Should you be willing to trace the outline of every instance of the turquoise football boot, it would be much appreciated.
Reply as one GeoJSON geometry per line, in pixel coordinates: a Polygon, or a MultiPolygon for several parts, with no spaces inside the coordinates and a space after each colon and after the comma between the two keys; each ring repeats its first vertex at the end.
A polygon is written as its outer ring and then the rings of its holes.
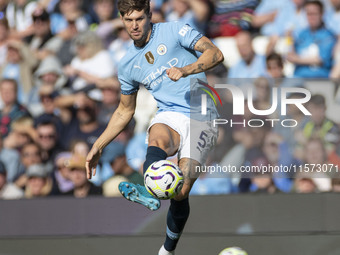
{"type": "Polygon", "coordinates": [[[153,211],[154,211],[159,209],[161,204],[159,199],[158,199],[154,197],[147,191],[145,187],[138,184],[137,185],[129,182],[121,182],[119,185],[119,190],[124,197],[129,200],[143,205],[149,209],[153,211]]]}

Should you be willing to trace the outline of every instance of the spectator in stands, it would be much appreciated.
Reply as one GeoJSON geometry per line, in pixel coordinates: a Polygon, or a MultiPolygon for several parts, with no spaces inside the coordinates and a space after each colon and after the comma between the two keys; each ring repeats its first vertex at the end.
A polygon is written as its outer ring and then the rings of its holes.
{"type": "Polygon", "coordinates": [[[85,165],[86,161],[85,157],[79,156],[81,155],[76,155],[74,154],[71,158],[68,164],[68,166],[71,172],[70,173],[70,178],[74,185],[74,189],[70,190],[70,191],[65,193],[65,195],[72,195],[77,198],[85,197],[93,195],[102,195],[102,188],[96,186],[87,180],[86,173],[85,165]]]}
{"type": "Polygon", "coordinates": [[[203,169],[200,173],[199,177],[196,181],[190,192],[190,195],[214,195],[229,194],[233,192],[234,188],[231,181],[229,173],[212,173],[207,171],[203,172],[203,169]]]}
{"type": "Polygon", "coordinates": [[[73,140],[82,140],[86,142],[90,148],[91,148],[96,138],[102,133],[105,128],[105,126],[99,124],[97,119],[98,109],[98,100],[95,100],[95,94],[96,90],[86,91],[87,94],[81,92],[74,94],[66,96],[61,96],[56,99],[56,103],[57,107],[62,108],[67,108],[72,107],[72,115],[69,119],[67,123],[64,123],[65,126],[63,135],[62,146],[64,148],[69,148],[73,140]]]}
{"type": "Polygon", "coordinates": [[[282,10],[289,1],[278,1],[262,0],[255,10],[254,15],[252,18],[251,23],[253,27],[261,29],[260,30],[261,35],[263,35],[267,36],[272,34],[275,26],[274,26],[276,18],[280,10],[282,10]]]}
{"type": "Polygon", "coordinates": [[[136,184],[144,185],[144,180],[143,175],[136,171],[128,164],[126,154],[125,146],[121,143],[115,142],[115,145],[111,147],[111,152],[105,154],[103,160],[109,162],[111,167],[111,171],[113,171],[114,175],[108,179],[103,183],[103,192],[109,196],[111,196],[116,193],[112,193],[113,190],[117,190],[119,182],[118,184],[117,180],[123,179],[136,184]]]}
{"type": "MultiPolygon", "coordinates": [[[[296,165],[300,165],[300,162],[293,157],[293,151],[289,147],[285,140],[278,134],[273,132],[269,132],[266,136],[264,140],[263,147],[263,151],[270,166],[275,167],[289,167],[296,165]]],[[[291,178],[293,177],[293,170],[291,173],[286,171],[276,172],[272,173],[272,179],[276,187],[281,191],[286,192],[290,192],[292,188],[293,182],[291,178]]]]}
{"type": "Polygon", "coordinates": [[[32,14],[37,6],[37,1],[21,0],[15,0],[13,1],[9,1],[9,2],[6,9],[6,17],[13,34],[16,37],[20,39],[29,36],[33,33],[33,28],[32,23],[33,25],[32,14]]]}
{"type": "Polygon", "coordinates": [[[254,80],[253,101],[254,108],[258,110],[266,110],[271,108],[272,104],[271,99],[272,101],[272,90],[271,85],[268,79],[264,77],[260,77],[254,80]]]}
{"type": "Polygon", "coordinates": [[[318,191],[323,192],[327,192],[331,190],[331,177],[333,173],[329,167],[327,154],[324,142],[319,138],[310,138],[304,147],[304,164],[306,164],[306,168],[302,169],[302,171],[307,170],[304,174],[308,177],[313,179],[318,191]],[[314,167],[312,171],[313,165],[314,167]]]}
{"type": "Polygon", "coordinates": [[[340,21],[340,1],[338,0],[328,0],[324,1],[326,5],[324,18],[325,24],[335,35],[340,35],[340,29],[337,25],[340,21]]]}
{"type": "Polygon", "coordinates": [[[56,155],[54,166],[55,164],[55,169],[52,174],[53,186],[52,190],[58,190],[62,193],[65,193],[73,189],[74,187],[73,183],[70,179],[70,170],[67,165],[68,165],[69,160],[71,159],[72,153],[70,152],[61,152],[56,155]]]}
{"type": "Polygon", "coordinates": [[[336,38],[333,33],[324,26],[323,19],[323,4],[317,0],[308,1],[305,5],[308,23],[308,28],[302,30],[294,40],[294,49],[287,56],[287,60],[296,65],[295,66],[294,77],[312,78],[328,78],[332,65],[332,59],[333,49],[336,42],[336,38]]]}
{"type": "Polygon", "coordinates": [[[8,136],[4,139],[4,147],[14,149],[18,151],[19,152],[21,152],[23,146],[27,143],[29,143],[35,141],[37,137],[36,135],[36,131],[34,128],[33,119],[30,117],[20,117],[12,122],[11,127],[11,131],[8,136]]]}
{"type": "Polygon", "coordinates": [[[7,171],[6,176],[9,183],[13,182],[15,177],[19,174],[19,169],[20,155],[18,151],[12,148],[7,148],[3,146],[3,140],[1,134],[0,135],[0,159],[4,164],[7,171]]]}
{"type": "Polygon", "coordinates": [[[267,36],[274,36],[278,38],[277,36],[288,36],[295,35],[307,26],[307,20],[305,12],[303,8],[306,0],[293,0],[277,1],[265,0],[259,5],[255,12],[256,13],[252,21],[252,25],[260,29],[261,34],[267,36]]]}
{"type": "Polygon", "coordinates": [[[339,166],[340,166],[340,141],[338,141],[338,142],[335,146],[334,150],[329,153],[328,156],[328,161],[332,164],[339,166]]]}
{"type": "Polygon", "coordinates": [[[73,43],[74,42],[74,38],[78,35],[78,30],[75,23],[70,21],[68,24],[67,28],[57,35],[56,38],[57,39],[59,38],[61,45],[59,49],[56,53],[57,58],[58,58],[62,65],[63,66],[69,65],[75,55],[73,43]]]}
{"type": "Polygon", "coordinates": [[[50,22],[49,15],[43,8],[39,7],[34,10],[32,15],[33,21],[33,34],[25,39],[29,47],[37,59],[41,60],[47,57],[48,55],[53,54],[58,50],[61,45],[59,40],[54,38],[50,30],[50,22]]]}
{"type": "Polygon", "coordinates": [[[107,125],[113,113],[116,109],[118,105],[120,98],[120,91],[119,86],[120,86],[117,78],[114,79],[114,85],[116,86],[106,86],[101,88],[102,94],[102,102],[99,107],[98,118],[99,123],[103,125],[107,125]]]}
{"type": "Polygon", "coordinates": [[[24,193],[24,192],[15,185],[14,184],[7,181],[7,171],[4,164],[0,161],[0,199],[19,199],[23,197],[24,193]]]}
{"type": "Polygon", "coordinates": [[[23,146],[21,152],[21,157],[20,161],[21,165],[19,168],[19,174],[17,177],[16,175],[15,184],[23,190],[27,183],[27,175],[25,174],[29,166],[36,164],[40,164],[42,163],[41,152],[40,147],[35,143],[31,142],[24,145],[23,146]]]}
{"type": "Polygon", "coordinates": [[[37,123],[36,127],[37,135],[37,142],[41,149],[42,163],[47,164],[53,165],[55,160],[56,155],[60,152],[61,152],[61,148],[59,142],[60,138],[58,136],[57,128],[56,124],[51,121],[45,121],[47,122],[43,122],[37,123]]]}
{"type": "Polygon", "coordinates": [[[252,188],[251,186],[251,191],[252,193],[261,194],[274,194],[279,192],[280,190],[276,187],[272,177],[272,174],[270,173],[266,173],[259,172],[252,174],[255,175],[251,178],[252,188]]]}
{"type": "Polygon", "coordinates": [[[170,5],[171,11],[165,17],[166,21],[181,21],[188,24],[197,30],[204,34],[205,34],[207,22],[210,17],[211,11],[211,5],[209,5],[208,1],[200,0],[195,1],[185,0],[170,0],[170,5]]]}
{"type": "Polygon", "coordinates": [[[88,29],[91,19],[89,15],[85,13],[81,10],[81,0],[60,0],[58,4],[59,4],[60,13],[55,12],[51,14],[50,18],[51,24],[51,30],[53,34],[59,34],[62,38],[65,34],[70,32],[68,29],[70,25],[74,24],[77,31],[85,31],[88,29]]]}
{"type": "Polygon", "coordinates": [[[30,199],[35,198],[48,196],[52,195],[56,195],[59,193],[57,192],[53,194],[51,193],[52,189],[52,181],[50,177],[49,176],[49,172],[44,165],[40,164],[34,164],[30,166],[29,166],[26,172],[27,180],[27,182],[25,190],[25,197],[30,199]]]}
{"type": "Polygon", "coordinates": [[[34,118],[34,122],[35,126],[39,123],[46,122],[52,122],[56,125],[59,138],[61,136],[63,129],[63,125],[61,117],[61,112],[60,114],[55,106],[55,102],[56,93],[54,90],[52,85],[42,85],[39,90],[39,98],[41,102],[42,108],[42,110],[39,115],[34,118]]]}
{"type": "Polygon", "coordinates": [[[88,143],[87,145],[86,141],[82,140],[78,139],[80,140],[74,140],[71,145],[71,150],[70,150],[72,154],[80,155],[85,157],[88,153],[90,149],[88,143]]]}
{"type": "Polygon", "coordinates": [[[0,18],[0,66],[1,66],[6,62],[7,48],[7,41],[9,37],[10,32],[9,30],[9,26],[6,18],[2,18],[1,20],[0,18]]]}
{"type": "Polygon", "coordinates": [[[120,145],[115,147],[116,149],[109,162],[110,163],[115,176],[117,175],[121,175],[127,178],[129,182],[131,182],[137,184],[143,185],[144,181],[143,176],[132,168],[128,164],[125,152],[125,146],[121,144],[120,145]]]}
{"type": "Polygon", "coordinates": [[[310,193],[314,193],[318,192],[317,186],[315,183],[315,179],[314,179],[307,175],[309,174],[302,174],[300,173],[295,177],[294,182],[294,187],[292,191],[298,193],[305,193],[303,194],[310,193]]]}
{"type": "Polygon", "coordinates": [[[152,15],[151,22],[154,23],[160,23],[165,22],[165,16],[164,11],[160,8],[152,8],[152,15]]]}
{"type": "MultiPolygon", "coordinates": [[[[250,127],[246,125],[241,124],[233,126],[233,137],[235,142],[239,143],[243,146],[244,150],[244,154],[243,156],[244,160],[243,165],[251,165],[256,164],[257,161],[262,160],[267,160],[262,150],[264,139],[270,130],[271,129],[270,124],[264,121],[264,125],[261,127],[250,127]]],[[[249,175],[244,175],[245,178],[241,179],[239,186],[240,191],[243,192],[249,191],[250,183],[249,175]]],[[[249,119],[253,119],[255,116],[249,113],[248,112],[249,116],[244,116],[245,123],[247,123],[249,119]]],[[[242,123],[242,119],[234,118],[233,121],[240,123],[242,123]]],[[[258,115],[256,117],[258,120],[258,115]]]]}
{"type": "Polygon", "coordinates": [[[282,56],[276,53],[270,53],[266,58],[266,64],[267,72],[270,77],[274,79],[274,84],[277,88],[281,83],[282,79],[285,77],[283,67],[284,69],[282,56]]]}
{"type": "Polygon", "coordinates": [[[4,106],[0,111],[0,132],[3,137],[6,137],[9,133],[11,129],[11,123],[15,120],[21,117],[26,116],[30,116],[26,108],[18,102],[17,98],[18,90],[18,86],[16,81],[11,79],[4,79],[0,81],[0,92],[1,96],[4,106]]]}
{"type": "Polygon", "coordinates": [[[3,78],[8,79],[12,79],[16,81],[18,85],[18,100],[20,103],[27,104],[27,98],[33,85],[32,82],[32,72],[37,63],[37,59],[31,54],[29,49],[22,41],[14,40],[9,40],[7,43],[7,54],[6,63],[0,67],[0,73],[3,78]]]}
{"type": "Polygon", "coordinates": [[[99,26],[103,23],[108,22],[116,18],[117,18],[117,11],[115,8],[115,2],[110,0],[95,0],[94,3],[94,10],[96,14],[98,19],[97,22],[99,25],[99,26]]]}
{"type": "Polygon", "coordinates": [[[311,114],[310,119],[304,126],[302,131],[304,139],[308,139],[312,137],[318,137],[324,140],[327,146],[327,151],[332,151],[334,148],[334,144],[338,143],[340,139],[340,131],[338,125],[326,117],[326,102],[324,96],[318,94],[313,95],[308,103],[307,108],[311,114]]]}
{"type": "Polygon", "coordinates": [[[39,85],[51,85],[53,86],[55,90],[60,91],[64,86],[66,82],[66,79],[63,73],[62,65],[61,64],[58,58],[54,56],[49,56],[42,60],[35,73],[35,82],[39,85]]]}
{"type": "Polygon", "coordinates": [[[336,193],[340,192],[340,178],[333,178],[331,182],[332,188],[332,192],[336,192],[336,193]]]}
{"type": "MultiPolygon", "coordinates": [[[[34,85],[30,92],[28,97],[27,106],[31,114],[35,117],[39,117],[40,115],[45,113],[47,105],[42,101],[42,94],[47,94],[52,95],[53,92],[59,93],[63,93],[66,89],[64,86],[67,80],[63,72],[62,67],[59,60],[55,56],[51,55],[41,61],[38,68],[34,74],[34,85]]],[[[53,104],[49,104],[50,108],[49,113],[53,113],[53,104]]]]}
{"type": "Polygon", "coordinates": [[[282,57],[279,53],[271,52],[266,58],[266,65],[267,73],[270,78],[272,78],[271,81],[272,86],[277,87],[301,87],[301,84],[303,84],[303,80],[295,78],[295,79],[291,78],[287,78],[284,73],[284,62],[282,57]]]}
{"type": "MultiPolygon", "coordinates": [[[[287,104],[287,116],[280,116],[280,121],[287,119],[293,119],[297,121],[297,126],[295,127],[287,128],[280,125],[275,125],[274,132],[280,135],[287,144],[294,157],[298,159],[303,159],[303,148],[302,146],[305,142],[305,140],[301,131],[310,118],[306,117],[301,110],[293,104],[287,104]]],[[[293,93],[287,97],[289,99],[301,99],[303,96],[299,93],[293,93]]]]}
{"type": "Polygon", "coordinates": [[[121,21],[117,16],[117,12],[115,8],[115,2],[111,0],[95,0],[94,3],[94,10],[96,14],[98,19],[96,23],[98,24],[96,24],[91,25],[96,27],[96,33],[102,40],[104,44],[105,48],[115,39],[115,36],[113,32],[115,29],[117,25],[121,23],[121,21]]]}
{"type": "Polygon", "coordinates": [[[257,78],[266,74],[265,65],[265,57],[255,54],[252,44],[252,38],[250,33],[246,31],[240,31],[235,37],[237,47],[241,57],[241,60],[235,65],[231,67],[228,74],[228,78],[257,78]]]}
{"type": "Polygon", "coordinates": [[[104,79],[113,77],[117,70],[115,70],[109,52],[103,48],[101,40],[95,33],[91,31],[87,31],[78,35],[75,40],[75,44],[77,55],[72,61],[71,64],[64,69],[65,73],[71,78],[74,79],[72,86],[73,90],[78,90],[83,88],[89,84],[95,84],[99,78],[104,79]]]}
{"type": "Polygon", "coordinates": [[[251,26],[252,15],[256,7],[260,4],[260,0],[251,0],[233,1],[218,0],[212,1],[214,4],[214,13],[211,18],[209,22],[209,29],[208,27],[209,37],[213,38],[223,36],[233,36],[240,31],[245,30],[249,30],[251,26]]]}
{"type": "Polygon", "coordinates": [[[132,45],[132,41],[126,30],[123,26],[122,21],[121,23],[116,25],[115,33],[117,38],[111,42],[111,43],[108,48],[109,52],[110,52],[111,58],[115,68],[115,70],[118,70],[118,65],[123,56],[125,55],[129,47],[132,45]]]}

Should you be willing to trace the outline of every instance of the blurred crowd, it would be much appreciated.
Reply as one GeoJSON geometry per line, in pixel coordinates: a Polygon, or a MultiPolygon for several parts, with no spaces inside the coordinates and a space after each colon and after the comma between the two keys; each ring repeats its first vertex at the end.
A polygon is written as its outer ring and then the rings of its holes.
{"type": "MultiPolygon", "coordinates": [[[[119,196],[117,186],[122,180],[143,184],[142,167],[146,152],[146,131],[152,117],[158,109],[149,93],[141,86],[137,100],[137,109],[134,118],[117,138],[105,148],[95,176],[87,181],[85,170],[85,158],[90,148],[106,126],[120,99],[120,85],[117,78],[118,64],[132,42],[124,29],[114,0],[0,0],[0,198],[9,199],[67,195],[77,197],[85,197],[90,195],[119,196]]],[[[153,23],[180,20],[186,22],[216,42],[221,39],[232,40],[240,57],[231,65],[226,63],[206,72],[209,84],[232,82],[245,91],[251,89],[255,91],[254,108],[259,109],[269,109],[272,102],[272,88],[287,87],[305,87],[305,78],[325,79],[334,85],[333,98],[335,102],[340,71],[340,0],[311,1],[307,0],[151,0],[153,23]],[[265,44],[261,44],[263,55],[254,50],[254,39],[265,38],[265,44]],[[287,66],[293,68],[291,72],[287,71],[287,66]]],[[[248,165],[272,165],[297,166],[305,164],[333,164],[337,166],[340,161],[340,134],[339,123],[327,115],[328,99],[321,93],[314,93],[306,106],[312,115],[307,117],[296,107],[288,105],[287,116],[298,121],[298,126],[286,129],[281,126],[254,128],[226,125],[220,128],[220,134],[217,145],[207,164],[232,164],[238,167],[248,165]]],[[[334,170],[320,175],[288,173],[256,174],[249,176],[223,174],[217,178],[209,178],[208,174],[202,173],[191,194],[226,194],[242,192],[271,193],[290,192],[306,193],[340,191],[340,178],[334,170]]],[[[219,109],[222,115],[233,119],[231,95],[225,93],[223,100],[228,103],[219,109]]],[[[243,119],[259,118],[247,111],[248,105],[245,101],[246,112],[243,119]]],[[[227,49],[224,53],[226,61],[235,53],[227,49]]],[[[301,94],[290,94],[291,99],[301,99],[301,94]]],[[[270,118],[281,119],[280,114],[270,118]]]]}

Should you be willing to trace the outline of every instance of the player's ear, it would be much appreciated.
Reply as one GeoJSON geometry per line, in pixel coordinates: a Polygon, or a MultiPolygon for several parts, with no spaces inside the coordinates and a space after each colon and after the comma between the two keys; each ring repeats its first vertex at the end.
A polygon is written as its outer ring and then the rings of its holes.
{"type": "Polygon", "coordinates": [[[148,16],[148,17],[151,21],[152,17],[152,13],[151,10],[148,16]]]}

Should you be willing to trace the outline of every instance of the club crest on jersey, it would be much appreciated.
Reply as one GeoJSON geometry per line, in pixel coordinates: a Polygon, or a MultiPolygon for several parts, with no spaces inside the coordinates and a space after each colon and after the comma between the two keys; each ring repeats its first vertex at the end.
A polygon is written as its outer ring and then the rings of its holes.
{"type": "Polygon", "coordinates": [[[146,53],[145,56],[145,57],[148,62],[148,63],[153,64],[155,59],[154,58],[153,53],[152,55],[151,51],[150,51],[146,53]]]}
{"type": "Polygon", "coordinates": [[[167,49],[165,45],[164,44],[160,44],[157,49],[157,53],[162,56],[163,55],[165,55],[167,51],[167,49]]]}

